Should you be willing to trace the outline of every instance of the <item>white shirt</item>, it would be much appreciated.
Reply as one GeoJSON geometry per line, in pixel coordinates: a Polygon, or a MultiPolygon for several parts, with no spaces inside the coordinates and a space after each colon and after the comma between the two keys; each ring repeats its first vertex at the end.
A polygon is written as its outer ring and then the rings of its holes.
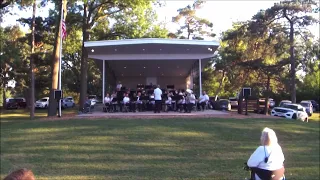
{"type": "Polygon", "coordinates": [[[209,97],[206,93],[205,95],[202,95],[198,98],[200,99],[199,103],[206,102],[204,101],[209,101],[209,97]]]}
{"type": "Polygon", "coordinates": [[[123,84],[117,84],[116,88],[119,89],[121,89],[122,85],[123,84]]]}
{"type": "Polygon", "coordinates": [[[247,163],[248,166],[251,167],[259,167],[257,168],[273,171],[279,169],[283,167],[284,159],[285,161],[284,155],[282,151],[282,149],[279,144],[271,146],[260,146],[259,146],[250,157],[247,163]],[[265,157],[269,157],[267,163],[264,162],[265,157]],[[264,147],[265,147],[265,151],[264,148],[264,147]]]}
{"type": "Polygon", "coordinates": [[[109,97],[105,97],[104,99],[104,103],[110,103],[112,99],[109,97]]]}
{"type": "Polygon", "coordinates": [[[123,99],[123,103],[126,104],[130,101],[130,98],[128,97],[124,97],[123,99]]]}
{"type": "Polygon", "coordinates": [[[165,101],[165,104],[171,104],[172,102],[172,98],[170,97],[167,98],[169,99],[165,101]]]}
{"type": "Polygon", "coordinates": [[[195,95],[193,94],[192,93],[189,97],[189,103],[195,104],[195,95]]]}
{"type": "Polygon", "coordinates": [[[155,100],[162,100],[161,96],[162,94],[162,90],[158,88],[157,88],[154,90],[155,100]]]}

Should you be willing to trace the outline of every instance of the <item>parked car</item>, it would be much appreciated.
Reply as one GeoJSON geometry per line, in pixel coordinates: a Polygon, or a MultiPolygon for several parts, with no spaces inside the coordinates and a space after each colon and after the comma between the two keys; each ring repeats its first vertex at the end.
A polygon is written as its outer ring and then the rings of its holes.
{"type": "Polygon", "coordinates": [[[230,97],[229,100],[232,108],[234,108],[238,107],[238,99],[235,97],[230,97]]]}
{"type": "Polygon", "coordinates": [[[288,100],[283,100],[279,103],[279,107],[283,107],[284,104],[292,103],[292,101],[288,100]]]}
{"type": "Polygon", "coordinates": [[[62,107],[65,108],[71,108],[75,107],[75,103],[73,97],[69,97],[71,96],[67,97],[63,99],[62,100],[62,107]]]}
{"type": "Polygon", "coordinates": [[[313,112],[318,111],[320,110],[319,108],[319,104],[314,100],[307,100],[305,101],[310,101],[312,103],[313,107],[313,112]]]}
{"type": "Polygon", "coordinates": [[[313,112],[313,106],[311,102],[309,101],[301,101],[300,104],[301,105],[304,107],[305,107],[306,111],[309,116],[312,116],[313,112]]]}
{"type": "Polygon", "coordinates": [[[219,109],[221,110],[225,110],[230,111],[231,109],[231,104],[229,100],[225,99],[220,99],[219,102],[219,109]]]}
{"type": "Polygon", "coordinates": [[[309,120],[308,115],[304,107],[299,104],[284,103],[282,107],[276,107],[272,109],[271,114],[273,116],[284,117],[288,119],[297,119],[306,122],[309,120]]]}
{"type": "Polygon", "coordinates": [[[49,97],[45,97],[41,99],[37,101],[36,100],[35,107],[36,108],[48,108],[49,104],[49,97]]]}
{"type": "Polygon", "coordinates": [[[26,108],[27,106],[25,98],[21,98],[17,97],[19,98],[7,98],[6,101],[6,109],[13,109],[26,108]]]}

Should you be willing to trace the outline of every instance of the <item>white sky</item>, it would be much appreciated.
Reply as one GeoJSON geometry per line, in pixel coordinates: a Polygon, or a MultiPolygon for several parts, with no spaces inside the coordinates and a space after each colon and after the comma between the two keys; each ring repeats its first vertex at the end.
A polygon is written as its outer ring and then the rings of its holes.
{"type": "MultiPolygon", "coordinates": [[[[219,0],[208,0],[204,5],[197,13],[198,16],[205,18],[212,22],[214,26],[214,32],[219,36],[221,32],[222,32],[232,27],[232,22],[249,20],[252,16],[256,14],[260,9],[266,9],[272,6],[276,2],[280,1],[268,0],[249,0],[245,1],[219,0]]],[[[193,3],[193,0],[184,1],[172,0],[164,0],[166,6],[156,9],[158,16],[158,21],[163,22],[167,22],[166,28],[168,28],[170,32],[176,32],[178,25],[171,22],[172,17],[177,15],[177,9],[182,8],[188,5],[193,3]]],[[[19,16],[24,17],[31,17],[31,11],[21,11],[17,9],[13,12],[19,12],[18,15],[10,15],[4,18],[5,21],[2,26],[17,24],[16,20],[19,16]]],[[[319,23],[309,28],[312,33],[319,38],[319,23]]],[[[43,16],[48,16],[48,8],[41,8],[36,11],[43,16]]],[[[319,15],[315,14],[315,17],[319,18],[319,15]]]]}

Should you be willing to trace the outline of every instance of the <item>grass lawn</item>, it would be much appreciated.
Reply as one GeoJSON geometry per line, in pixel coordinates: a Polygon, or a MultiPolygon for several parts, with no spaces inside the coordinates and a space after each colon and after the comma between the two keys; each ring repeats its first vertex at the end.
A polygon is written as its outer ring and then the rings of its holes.
{"type": "Polygon", "coordinates": [[[171,180],[176,179],[243,179],[249,176],[248,172],[242,170],[243,164],[259,144],[260,133],[263,128],[267,126],[275,129],[286,158],[285,162],[287,179],[308,180],[319,178],[319,121],[313,121],[305,123],[283,119],[258,120],[250,119],[243,120],[231,119],[143,119],[136,120],[132,119],[70,120],[60,121],[18,120],[7,117],[1,119],[1,179],[10,171],[17,168],[25,167],[33,170],[37,179],[61,179],[65,180],[98,179],[163,179],[171,180]]]}

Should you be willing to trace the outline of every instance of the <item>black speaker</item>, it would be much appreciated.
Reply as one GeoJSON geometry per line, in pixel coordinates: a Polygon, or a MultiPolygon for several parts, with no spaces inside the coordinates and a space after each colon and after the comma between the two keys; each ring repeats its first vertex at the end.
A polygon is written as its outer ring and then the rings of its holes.
{"type": "Polygon", "coordinates": [[[243,97],[247,97],[251,96],[251,88],[247,87],[245,87],[242,89],[242,93],[243,97]]]}
{"type": "Polygon", "coordinates": [[[63,94],[62,90],[55,90],[54,93],[54,99],[58,100],[63,99],[63,94]]]}

